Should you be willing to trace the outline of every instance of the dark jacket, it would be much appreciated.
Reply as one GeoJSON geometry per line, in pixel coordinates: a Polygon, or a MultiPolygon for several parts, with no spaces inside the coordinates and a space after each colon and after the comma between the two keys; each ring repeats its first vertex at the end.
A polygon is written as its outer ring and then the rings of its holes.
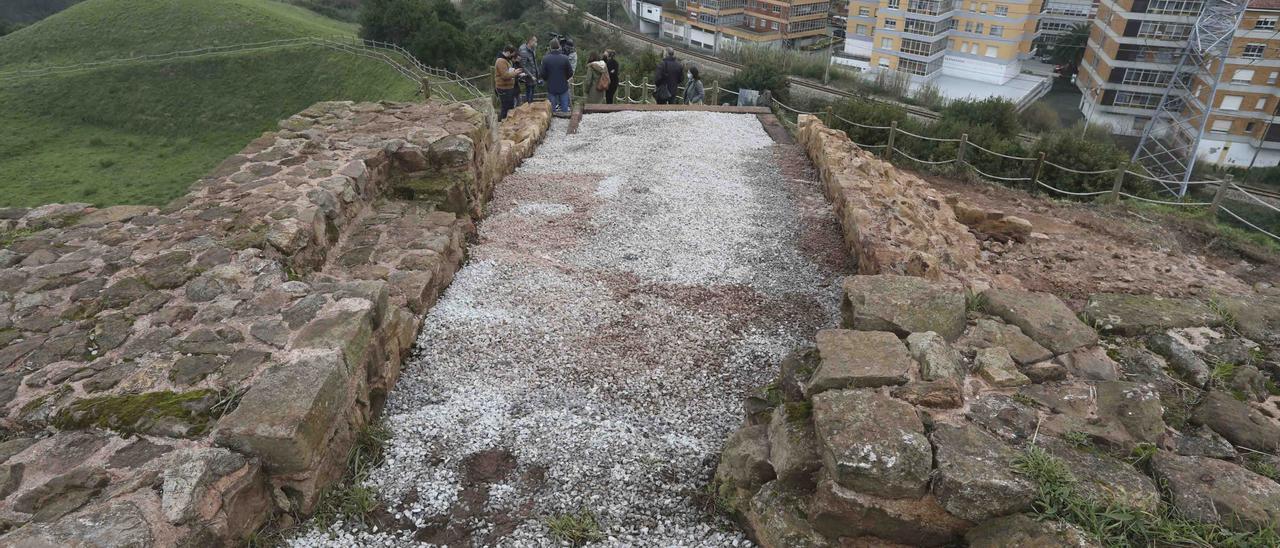
{"type": "Polygon", "coordinates": [[[538,65],[535,51],[526,44],[521,45],[518,49],[517,53],[519,62],[526,72],[526,81],[532,81],[537,79],[538,65]]]}
{"type": "Polygon", "coordinates": [[[610,80],[609,89],[614,91],[618,88],[620,81],[620,68],[618,63],[615,58],[607,58],[605,61],[610,80]]]}
{"type": "Polygon", "coordinates": [[[684,76],[684,69],[681,63],[673,58],[665,58],[659,65],[656,71],[654,81],[656,87],[665,87],[669,93],[673,98],[678,96],[678,86],[683,82],[684,76]]]}
{"type": "Polygon", "coordinates": [[[562,94],[569,92],[569,81],[573,73],[573,68],[567,56],[559,49],[553,49],[543,58],[541,67],[540,76],[545,82],[549,94],[562,94]]]}

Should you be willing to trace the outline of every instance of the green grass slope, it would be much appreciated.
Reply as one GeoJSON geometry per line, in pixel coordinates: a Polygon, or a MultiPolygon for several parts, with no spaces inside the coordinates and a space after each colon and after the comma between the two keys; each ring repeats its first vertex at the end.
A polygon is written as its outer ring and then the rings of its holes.
{"type": "MultiPolygon", "coordinates": [[[[0,194],[0,207],[83,200],[100,206],[122,204],[162,204],[185,193],[190,184],[280,120],[320,100],[409,100],[417,87],[385,64],[320,47],[300,47],[279,50],[219,55],[162,63],[142,63],[77,73],[0,82],[0,194]]],[[[0,40],[0,68],[21,59],[38,58],[45,63],[71,63],[141,53],[171,51],[215,43],[226,44],[297,36],[351,33],[351,28],[297,7],[264,0],[89,0],[0,40]]]]}

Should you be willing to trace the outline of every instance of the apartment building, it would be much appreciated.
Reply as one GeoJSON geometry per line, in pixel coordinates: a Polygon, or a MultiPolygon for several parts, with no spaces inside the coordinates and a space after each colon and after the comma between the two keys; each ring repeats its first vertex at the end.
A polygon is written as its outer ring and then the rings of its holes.
{"type": "Polygon", "coordinates": [[[866,59],[867,68],[893,70],[911,75],[914,82],[926,82],[942,76],[989,84],[1002,85],[1019,75],[1022,60],[1030,55],[1041,6],[1040,0],[851,0],[845,51],[846,58],[866,59]]]}
{"type": "Polygon", "coordinates": [[[664,5],[662,12],[661,36],[692,46],[715,51],[747,45],[792,48],[810,44],[829,34],[828,25],[831,0],[675,0],[664,5]]]}
{"type": "MultiPolygon", "coordinates": [[[[1138,136],[1151,120],[1178,63],[1194,24],[1204,4],[1203,0],[1101,0],[1076,83],[1084,94],[1080,108],[1090,122],[1109,125],[1114,133],[1138,136]]],[[[1280,131],[1271,124],[1280,112],[1280,35],[1277,31],[1277,21],[1280,17],[1280,0],[1253,0],[1235,34],[1198,151],[1201,160],[1219,164],[1270,166],[1280,164],[1280,131]]],[[[1204,113],[1212,86],[1211,75],[1180,74],[1179,78],[1193,78],[1192,95],[1184,102],[1191,113],[1204,113]]]]}

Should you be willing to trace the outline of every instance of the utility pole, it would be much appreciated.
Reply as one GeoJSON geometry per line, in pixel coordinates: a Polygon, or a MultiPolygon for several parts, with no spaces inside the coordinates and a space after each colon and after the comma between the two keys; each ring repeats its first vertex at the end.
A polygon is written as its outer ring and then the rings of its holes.
{"type": "Polygon", "coordinates": [[[824,68],[823,83],[825,85],[829,84],[830,70],[834,55],[834,45],[835,41],[834,34],[834,30],[830,28],[830,16],[828,13],[828,37],[829,41],[828,50],[828,59],[824,68]]]}

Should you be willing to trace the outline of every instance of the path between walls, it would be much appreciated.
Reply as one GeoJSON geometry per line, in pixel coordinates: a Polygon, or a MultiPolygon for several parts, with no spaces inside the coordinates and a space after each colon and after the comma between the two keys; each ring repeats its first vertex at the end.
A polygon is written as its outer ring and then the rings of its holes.
{"type": "Polygon", "coordinates": [[[499,184],[466,265],[427,317],[415,352],[388,400],[385,422],[392,432],[386,461],[370,479],[402,528],[378,533],[340,526],[295,537],[292,545],[552,545],[548,519],[587,511],[597,519],[604,534],[599,545],[662,546],[734,546],[748,543],[730,523],[714,516],[705,490],[726,437],[742,423],[742,398],[770,380],[780,358],[838,320],[838,279],[849,272],[840,234],[810,167],[798,147],[773,144],[755,116],[714,113],[622,113],[585,116],[578,134],[568,136],[561,120],[533,157],[499,184]]]}

